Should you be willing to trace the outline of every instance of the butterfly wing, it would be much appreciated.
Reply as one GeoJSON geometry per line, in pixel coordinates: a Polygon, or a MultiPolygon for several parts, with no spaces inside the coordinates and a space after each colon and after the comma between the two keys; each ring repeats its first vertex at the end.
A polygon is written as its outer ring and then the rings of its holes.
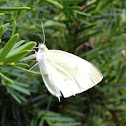
{"type": "Polygon", "coordinates": [[[77,94],[87,90],[88,89],[92,87],[101,81],[103,77],[99,70],[92,64],[85,60],[79,57],[69,53],[63,51],[57,50],[49,50],[45,52],[43,56],[44,57],[42,62],[39,65],[40,69],[42,73],[45,72],[49,75],[48,76],[44,75],[42,75],[44,81],[46,85],[46,86],[50,92],[51,93],[59,98],[61,96],[61,92],[62,93],[64,97],[69,97],[77,94]]]}

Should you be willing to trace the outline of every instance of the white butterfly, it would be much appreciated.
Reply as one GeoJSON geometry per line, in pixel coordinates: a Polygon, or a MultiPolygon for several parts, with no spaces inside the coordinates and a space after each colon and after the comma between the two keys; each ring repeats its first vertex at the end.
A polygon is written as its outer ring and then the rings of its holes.
{"type": "MultiPolygon", "coordinates": [[[[44,43],[43,44],[39,44],[38,51],[37,53],[36,51],[36,59],[38,62],[39,68],[41,73],[47,74],[49,75],[42,75],[43,80],[48,90],[52,95],[56,96],[60,101],[60,97],[63,95],[66,98],[77,94],[87,90],[90,88],[91,88],[97,84],[101,81],[103,77],[101,73],[94,65],[83,59],[70,53],[64,51],[58,50],[48,50],[44,43]]],[[[45,40],[45,35],[44,37],[44,42],[45,40]]],[[[43,30],[43,34],[44,32],[44,28],[43,30]]],[[[43,25],[42,24],[42,29],[43,27],[43,25]]]]}

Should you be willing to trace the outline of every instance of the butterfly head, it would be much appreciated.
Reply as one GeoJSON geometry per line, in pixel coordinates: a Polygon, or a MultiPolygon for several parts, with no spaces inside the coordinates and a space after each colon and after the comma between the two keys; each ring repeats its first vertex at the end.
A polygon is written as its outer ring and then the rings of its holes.
{"type": "Polygon", "coordinates": [[[38,48],[43,51],[47,51],[48,50],[45,44],[39,44],[38,48]]]}
{"type": "Polygon", "coordinates": [[[39,44],[38,48],[38,52],[34,53],[36,54],[36,60],[38,61],[42,61],[43,60],[43,56],[46,51],[48,50],[45,44],[39,44]]]}

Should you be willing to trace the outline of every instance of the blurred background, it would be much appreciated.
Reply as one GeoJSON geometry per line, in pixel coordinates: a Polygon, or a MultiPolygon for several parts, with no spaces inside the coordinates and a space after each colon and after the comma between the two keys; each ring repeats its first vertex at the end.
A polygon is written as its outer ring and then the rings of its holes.
{"type": "MultiPolygon", "coordinates": [[[[62,97],[60,103],[57,98],[51,95],[46,88],[40,75],[26,72],[12,66],[0,64],[0,72],[4,73],[8,77],[12,79],[15,83],[11,84],[0,77],[0,125],[3,126],[125,126],[126,124],[126,48],[126,4],[125,0],[0,0],[0,25],[4,25],[7,29],[3,34],[1,39],[0,48],[4,47],[4,46],[14,33],[19,33],[19,41],[25,40],[24,43],[31,41],[39,43],[42,41],[34,29],[35,27],[42,36],[41,22],[42,20],[44,26],[46,39],[46,44],[49,49],[58,49],[70,52],[83,58],[94,64],[100,70],[104,77],[102,81],[97,85],[89,90],[75,96],[66,99],[62,97]]],[[[24,68],[28,69],[34,65],[35,61],[28,61],[27,63],[30,67],[22,66],[24,68]]],[[[39,71],[37,65],[33,70],[35,71],[39,71]]]]}

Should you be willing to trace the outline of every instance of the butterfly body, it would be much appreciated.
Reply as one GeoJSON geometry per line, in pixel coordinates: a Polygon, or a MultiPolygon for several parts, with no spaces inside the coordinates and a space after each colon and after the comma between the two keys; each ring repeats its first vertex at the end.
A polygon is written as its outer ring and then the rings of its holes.
{"type": "Polygon", "coordinates": [[[42,75],[43,80],[49,92],[53,95],[59,98],[59,100],[62,95],[66,98],[77,94],[87,90],[88,89],[94,86],[101,81],[103,77],[99,70],[92,64],[85,60],[79,57],[67,52],[59,50],[48,50],[44,44],[40,44],[38,48],[39,48],[38,52],[36,52],[36,60],[41,63],[39,63],[40,72],[42,73],[49,74],[47,75],[42,75]]]}

